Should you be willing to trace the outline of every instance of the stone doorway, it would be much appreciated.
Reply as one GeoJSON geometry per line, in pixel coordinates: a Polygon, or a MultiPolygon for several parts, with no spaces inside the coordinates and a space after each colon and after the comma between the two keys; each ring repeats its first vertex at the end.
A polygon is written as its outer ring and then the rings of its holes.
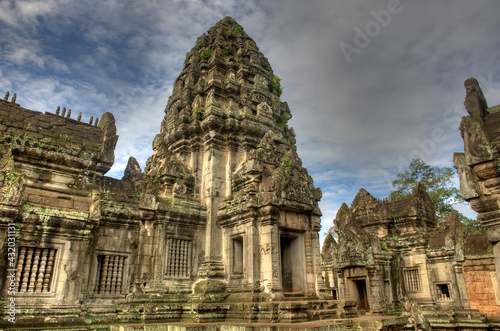
{"type": "Polygon", "coordinates": [[[368,300],[367,286],[366,282],[366,278],[357,278],[355,279],[351,279],[350,283],[351,283],[350,289],[351,291],[351,300],[357,301],[357,310],[363,310],[369,312],[370,310],[368,300]]]}
{"type": "Polygon", "coordinates": [[[282,289],[285,294],[303,294],[305,291],[305,259],[303,239],[302,236],[296,235],[297,236],[283,235],[280,238],[281,264],[282,289]]]}

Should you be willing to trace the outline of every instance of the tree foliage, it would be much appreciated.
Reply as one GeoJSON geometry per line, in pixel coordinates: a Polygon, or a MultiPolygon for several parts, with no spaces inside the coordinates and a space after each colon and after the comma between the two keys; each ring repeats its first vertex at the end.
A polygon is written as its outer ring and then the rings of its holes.
{"type": "MultiPolygon", "coordinates": [[[[436,215],[440,220],[445,216],[450,214],[455,210],[454,205],[465,202],[459,189],[453,186],[453,178],[456,172],[451,168],[446,167],[442,168],[429,166],[419,158],[412,160],[408,169],[401,173],[397,174],[396,179],[391,183],[395,190],[390,193],[391,197],[395,197],[406,194],[411,193],[416,185],[419,181],[425,186],[428,194],[436,210],[436,215]]],[[[457,211],[460,220],[465,224],[467,232],[485,232],[479,221],[469,218],[457,211]]]]}

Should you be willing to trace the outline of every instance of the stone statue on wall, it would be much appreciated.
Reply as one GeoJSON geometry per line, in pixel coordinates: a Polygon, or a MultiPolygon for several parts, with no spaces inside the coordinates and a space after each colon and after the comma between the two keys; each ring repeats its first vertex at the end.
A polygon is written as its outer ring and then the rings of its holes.
{"type": "Polygon", "coordinates": [[[464,103],[466,109],[470,116],[474,118],[483,120],[487,113],[487,103],[482,91],[478,83],[478,81],[474,78],[468,78],[464,83],[466,91],[466,97],[464,103]]]}

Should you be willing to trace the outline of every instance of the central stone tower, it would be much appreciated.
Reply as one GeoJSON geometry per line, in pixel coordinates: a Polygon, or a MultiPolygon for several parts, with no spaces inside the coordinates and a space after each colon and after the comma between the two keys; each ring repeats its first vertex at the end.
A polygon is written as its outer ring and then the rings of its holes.
{"type": "Polygon", "coordinates": [[[192,227],[184,227],[185,221],[178,222],[165,220],[170,226],[165,236],[188,236],[187,240],[192,241],[193,263],[188,263],[191,268],[190,280],[195,282],[194,287],[203,287],[209,279],[218,279],[209,284],[226,287],[229,293],[246,293],[277,301],[288,293],[317,297],[322,285],[319,245],[320,213],[317,202],[321,199],[321,190],[314,187],[312,178],[308,175],[296,152],[294,131],[286,125],[291,116],[288,105],[279,99],[282,91],[279,78],[274,75],[270,65],[255,43],[232,18],[226,17],[198,39],[194,48],[187,54],[182,73],[176,80],[166,108],[161,132],[153,142],[154,155],[147,162],[145,175],[157,188],[155,195],[161,199],[171,199],[198,202],[206,213],[203,231],[193,231],[192,227]]]}

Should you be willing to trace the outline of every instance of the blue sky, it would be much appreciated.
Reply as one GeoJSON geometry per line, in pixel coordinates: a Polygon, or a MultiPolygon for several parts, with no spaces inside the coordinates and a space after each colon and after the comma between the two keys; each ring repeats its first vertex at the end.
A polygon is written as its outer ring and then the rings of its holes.
{"type": "MultiPolygon", "coordinates": [[[[499,1],[472,1],[453,0],[433,1],[288,0],[266,1],[251,0],[83,1],[58,0],[18,1],[1,0],[0,7],[0,92],[17,93],[20,105],[33,110],[54,112],[57,106],[71,108],[73,114],[83,113],[83,120],[100,116],[107,111],[114,113],[120,137],[115,153],[117,161],[108,175],[121,178],[129,156],[136,156],[142,167],[152,153],[151,144],[157,134],[174,81],[181,71],[185,55],[194,45],[197,38],[225,16],[232,16],[256,42],[262,52],[269,60],[284,89],[282,99],[288,102],[293,116],[289,123],[296,131],[299,157],[323,193],[321,204],[323,230],[328,229],[341,203],[350,203],[361,187],[380,198],[388,196],[395,174],[407,167],[412,157],[419,157],[432,166],[451,167],[453,152],[464,151],[458,127],[461,116],[465,115],[463,82],[470,77],[478,78],[490,106],[500,104],[500,38],[499,1]]],[[[467,206],[461,206],[461,211],[474,215],[467,206]]]]}

